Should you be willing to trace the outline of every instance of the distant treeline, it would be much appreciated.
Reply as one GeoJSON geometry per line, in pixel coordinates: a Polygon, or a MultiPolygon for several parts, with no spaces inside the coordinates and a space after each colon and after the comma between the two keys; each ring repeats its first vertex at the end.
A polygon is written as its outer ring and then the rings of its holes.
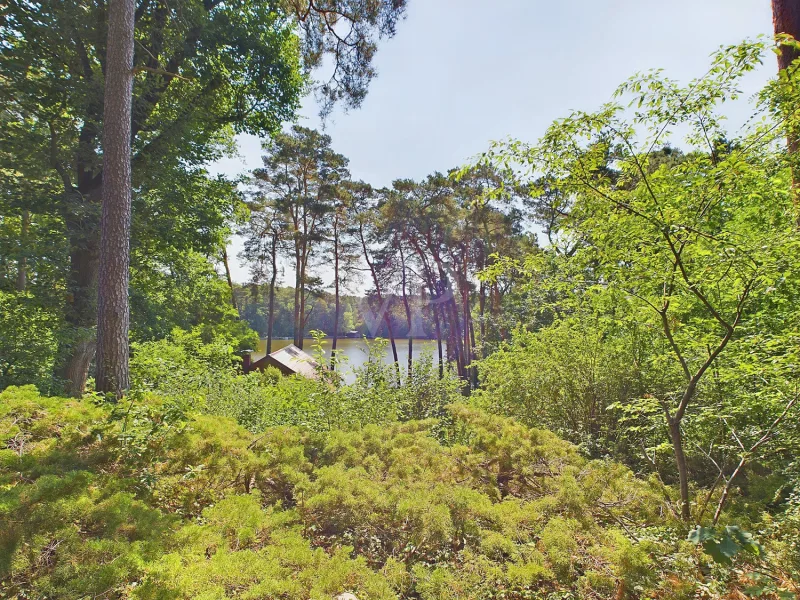
{"type": "MultiPolygon", "coordinates": [[[[388,337],[389,333],[381,311],[381,304],[373,297],[341,295],[341,314],[338,325],[338,333],[340,337],[350,334],[357,337],[388,337]]],[[[262,338],[267,335],[268,321],[268,303],[269,285],[251,285],[235,286],[236,303],[241,316],[262,338]]],[[[303,337],[309,337],[311,331],[321,331],[331,337],[336,329],[334,295],[323,291],[311,295],[308,304],[308,312],[303,332],[303,337]]],[[[277,286],[275,296],[275,313],[273,331],[273,338],[294,338],[294,288],[277,286]]],[[[412,336],[417,339],[434,339],[435,333],[429,302],[418,295],[408,297],[412,310],[412,336]]],[[[395,335],[398,339],[408,337],[409,329],[402,298],[384,298],[384,309],[388,311],[395,335]]]]}

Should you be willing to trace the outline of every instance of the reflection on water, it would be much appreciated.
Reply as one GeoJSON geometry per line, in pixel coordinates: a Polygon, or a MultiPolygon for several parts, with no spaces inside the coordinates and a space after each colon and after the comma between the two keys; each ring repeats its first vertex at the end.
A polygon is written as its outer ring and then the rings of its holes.
{"type": "MultiPolygon", "coordinates": [[[[355,378],[352,372],[353,368],[362,366],[368,358],[367,346],[363,339],[344,338],[337,341],[337,352],[340,358],[345,356],[347,361],[343,368],[345,383],[352,383],[355,378]]],[[[436,340],[421,340],[415,339],[413,343],[412,360],[416,360],[425,354],[430,355],[434,364],[438,364],[438,353],[436,340]]],[[[408,356],[408,344],[406,338],[396,340],[398,359],[401,365],[406,365],[408,356]]],[[[260,340],[257,351],[251,356],[254,362],[265,355],[266,345],[266,340],[260,340]]],[[[272,348],[273,352],[291,344],[293,340],[273,339],[272,348]]],[[[314,340],[307,337],[304,341],[303,350],[311,355],[314,351],[314,340]]],[[[391,348],[387,342],[383,359],[385,363],[390,364],[393,360],[391,348]]],[[[331,339],[324,339],[323,348],[326,358],[330,358],[331,339]]],[[[446,346],[442,350],[446,352],[446,346]]]]}

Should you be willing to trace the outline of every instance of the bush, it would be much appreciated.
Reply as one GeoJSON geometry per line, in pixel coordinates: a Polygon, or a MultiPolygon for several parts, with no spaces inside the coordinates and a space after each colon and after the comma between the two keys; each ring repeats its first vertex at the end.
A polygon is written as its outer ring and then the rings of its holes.
{"type": "Polygon", "coordinates": [[[53,332],[58,320],[56,313],[40,306],[30,294],[11,294],[0,291],[0,390],[12,385],[32,384],[44,389],[49,389],[52,373],[57,351],[57,341],[53,332]]]}
{"type": "Polygon", "coordinates": [[[283,376],[274,369],[242,375],[232,346],[223,339],[206,345],[199,331],[186,332],[176,328],[169,339],[133,344],[134,354],[131,364],[133,389],[142,392],[154,392],[183,406],[210,414],[229,417],[254,433],[274,426],[289,425],[319,431],[414,419],[438,418],[437,433],[443,437],[449,416],[445,406],[461,398],[458,379],[451,373],[440,379],[437,369],[429,358],[415,363],[413,374],[398,381],[395,366],[384,364],[380,344],[373,346],[369,360],[356,370],[356,381],[351,385],[343,385],[337,373],[327,369],[321,359],[319,376],[317,380],[296,376],[283,376]]]}
{"type": "Polygon", "coordinates": [[[0,518],[6,526],[0,532],[0,596],[17,597],[243,598],[328,599],[346,590],[368,599],[607,598],[675,597],[674,589],[697,590],[699,573],[676,565],[697,563],[693,549],[674,535],[646,535],[638,542],[619,525],[638,532],[679,531],[666,515],[660,495],[623,467],[606,461],[588,461],[571,445],[550,434],[458,404],[450,409],[449,439],[462,441],[446,447],[431,435],[432,421],[415,421],[323,432],[294,427],[270,427],[255,435],[228,418],[184,412],[176,402],[140,394],[118,405],[40,397],[33,387],[10,388],[0,395],[0,518]]]}
{"type": "Polygon", "coordinates": [[[566,319],[534,332],[516,331],[512,341],[480,362],[477,367],[481,378],[481,388],[475,395],[475,402],[493,412],[515,417],[526,424],[546,427],[584,448],[591,456],[602,456],[610,451],[622,456],[626,449],[618,447],[618,416],[609,412],[609,406],[640,396],[635,369],[637,340],[628,331],[608,331],[609,327],[599,322],[586,323],[576,319],[566,319]]]}

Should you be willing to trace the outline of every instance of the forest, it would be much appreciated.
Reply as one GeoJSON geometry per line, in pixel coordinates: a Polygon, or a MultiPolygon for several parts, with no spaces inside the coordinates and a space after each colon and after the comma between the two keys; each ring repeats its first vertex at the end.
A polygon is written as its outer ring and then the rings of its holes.
{"type": "Polygon", "coordinates": [[[389,186],[366,182],[326,129],[306,126],[301,107],[312,100],[322,124],[363,110],[378,77],[376,61],[409,25],[418,3],[404,0],[10,0],[0,6],[0,599],[579,600],[800,599],[800,41],[800,7],[795,0],[772,0],[773,33],[730,42],[704,58],[701,76],[683,81],[655,65],[620,82],[612,97],[590,110],[565,110],[534,140],[511,134],[456,164],[434,165],[423,178],[398,171],[389,186]],[[259,345],[270,353],[281,339],[312,356],[313,376],[246,367],[259,345]],[[258,136],[259,166],[230,177],[213,166],[236,155],[244,135],[258,136]],[[358,338],[367,355],[355,365],[336,348],[343,338],[358,338]],[[768,66],[772,75],[756,94],[743,93],[748,78],[768,66]],[[733,105],[747,115],[742,124],[729,117],[733,105]]]}

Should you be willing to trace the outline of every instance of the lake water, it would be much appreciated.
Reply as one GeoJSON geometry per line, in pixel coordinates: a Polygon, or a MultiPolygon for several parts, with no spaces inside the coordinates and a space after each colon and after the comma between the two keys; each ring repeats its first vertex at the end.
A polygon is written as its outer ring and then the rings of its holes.
{"type": "MultiPolygon", "coordinates": [[[[363,365],[368,357],[367,347],[363,339],[344,338],[337,341],[337,353],[340,357],[346,357],[347,363],[342,366],[345,382],[352,383],[355,378],[352,369],[363,365]]],[[[432,340],[414,339],[413,344],[412,360],[417,360],[425,354],[431,355],[433,364],[438,364],[438,353],[436,341],[432,340]]],[[[408,352],[407,338],[396,339],[398,357],[401,367],[406,368],[408,352]]],[[[260,340],[257,352],[253,353],[252,358],[254,362],[264,356],[266,348],[266,340],[260,340]]],[[[291,344],[293,340],[273,339],[272,348],[273,352],[291,344]]],[[[309,338],[304,340],[303,351],[313,355],[314,349],[314,340],[309,338]]],[[[387,340],[386,350],[383,356],[383,362],[390,365],[393,361],[391,348],[387,340]]],[[[326,338],[323,342],[323,348],[326,358],[330,357],[332,339],[326,338]]],[[[446,345],[443,344],[443,351],[446,352],[446,345]]]]}

